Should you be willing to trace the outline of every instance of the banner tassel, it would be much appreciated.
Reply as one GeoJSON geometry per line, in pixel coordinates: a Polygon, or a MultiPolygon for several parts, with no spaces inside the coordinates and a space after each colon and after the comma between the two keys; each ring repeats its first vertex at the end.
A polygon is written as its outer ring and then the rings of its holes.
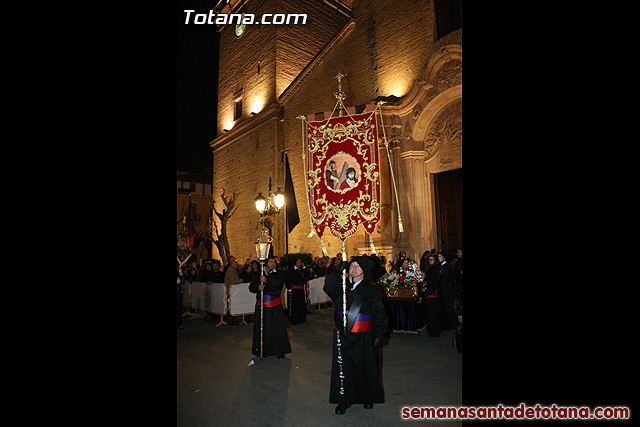
{"type": "Polygon", "coordinates": [[[320,238],[321,245],[322,249],[323,256],[328,257],[328,253],[323,242],[322,238],[320,238]]]}

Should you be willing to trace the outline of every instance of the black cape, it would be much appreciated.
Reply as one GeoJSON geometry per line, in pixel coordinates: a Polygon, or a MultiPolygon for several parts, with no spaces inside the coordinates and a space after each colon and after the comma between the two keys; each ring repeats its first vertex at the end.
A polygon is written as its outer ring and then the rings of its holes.
{"type": "Polygon", "coordinates": [[[306,282],[305,276],[302,269],[296,270],[293,266],[286,272],[286,286],[287,290],[292,290],[291,294],[287,293],[288,300],[287,301],[287,305],[289,308],[289,323],[293,325],[305,322],[307,309],[304,289],[292,289],[292,285],[303,286],[306,282]]]}
{"type": "MultiPolygon", "coordinates": [[[[272,307],[264,307],[263,343],[264,347],[263,353],[263,357],[274,355],[282,355],[291,353],[291,348],[287,333],[282,303],[272,307]]],[[[284,276],[282,272],[275,270],[267,274],[265,269],[267,280],[264,291],[265,296],[270,295],[276,297],[280,297],[284,284],[284,276]]],[[[254,323],[252,346],[252,354],[260,357],[260,324],[261,308],[256,302],[255,309],[254,323]]],[[[253,277],[249,287],[250,292],[255,293],[259,302],[261,292],[257,289],[260,283],[260,274],[255,274],[253,277]]]]}
{"type": "MultiPolygon", "coordinates": [[[[347,311],[351,311],[354,301],[362,301],[360,314],[373,314],[373,327],[371,331],[344,334],[343,319],[337,312],[342,310],[342,278],[338,272],[332,272],[326,276],[323,291],[332,298],[335,307],[331,382],[329,403],[341,403],[345,405],[360,403],[367,404],[385,402],[384,393],[379,367],[378,348],[374,347],[374,341],[376,337],[382,338],[387,326],[388,321],[380,295],[370,280],[370,269],[363,268],[365,276],[354,291],[350,291],[351,285],[347,278],[347,311]],[[341,368],[344,376],[342,384],[340,376],[341,368]],[[339,351],[342,363],[338,361],[339,351]]],[[[352,328],[352,320],[347,325],[348,330],[352,328]]],[[[363,262],[358,263],[363,266],[363,262]]]]}

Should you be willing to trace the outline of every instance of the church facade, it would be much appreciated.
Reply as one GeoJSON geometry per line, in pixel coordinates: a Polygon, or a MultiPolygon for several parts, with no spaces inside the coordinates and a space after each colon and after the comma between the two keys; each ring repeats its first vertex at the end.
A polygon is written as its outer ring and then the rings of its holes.
{"type": "MultiPolygon", "coordinates": [[[[347,256],[371,253],[371,239],[378,255],[394,258],[403,249],[411,259],[418,260],[424,251],[433,248],[455,252],[462,244],[462,34],[459,1],[417,0],[336,0],[287,2],[275,0],[230,1],[221,12],[232,13],[251,13],[258,17],[266,13],[307,14],[306,23],[283,25],[252,24],[241,27],[226,25],[220,29],[220,51],[218,109],[218,137],[210,143],[213,153],[213,200],[219,211],[223,208],[221,193],[237,193],[236,210],[226,226],[231,252],[239,260],[256,257],[254,243],[260,234],[259,215],[253,202],[259,191],[266,197],[270,177],[274,191],[285,188],[285,157],[289,161],[300,222],[287,235],[284,213],[278,214],[272,229],[274,254],[308,252],[315,256],[322,256],[321,242],[317,235],[307,237],[311,231],[303,168],[302,148],[303,128],[299,117],[314,114],[319,121],[334,110],[338,85],[335,75],[343,73],[342,90],[347,96],[343,103],[361,113],[367,104],[385,100],[381,110],[390,157],[383,143],[383,133],[380,127],[381,219],[371,237],[362,228],[346,242],[347,256]],[[392,182],[389,162],[392,166],[397,198],[392,182]],[[399,232],[399,219],[405,231],[399,232]]],[[[341,252],[341,242],[327,231],[322,238],[330,258],[341,252]]]]}

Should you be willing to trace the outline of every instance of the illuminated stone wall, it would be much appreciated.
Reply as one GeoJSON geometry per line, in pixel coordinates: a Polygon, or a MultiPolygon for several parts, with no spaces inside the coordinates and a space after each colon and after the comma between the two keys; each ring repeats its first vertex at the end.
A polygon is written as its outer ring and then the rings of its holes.
{"type": "MultiPolygon", "coordinates": [[[[462,167],[461,99],[462,71],[462,29],[435,41],[433,3],[428,0],[413,1],[406,3],[389,0],[354,1],[352,21],[317,1],[299,2],[294,10],[281,9],[282,13],[309,13],[308,25],[251,28],[238,40],[230,29],[225,28],[221,35],[219,113],[219,136],[211,143],[214,153],[214,201],[224,187],[228,192],[241,191],[237,211],[230,221],[229,238],[232,252],[241,260],[256,256],[252,243],[258,235],[258,216],[252,202],[259,190],[266,196],[269,175],[273,178],[273,190],[284,187],[284,166],[281,153],[285,150],[289,156],[298,206],[300,222],[289,235],[288,252],[307,252],[321,256],[320,241],[317,236],[307,238],[310,228],[302,165],[301,122],[297,116],[333,110],[338,83],[335,78],[339,70],[348,76],[343,80],[346,106],[362,106],[380,97],[398,97],[383,108],[386,135],[390,142],[391,158],[398,186],[399,206],[405,232],[398,233],[397,207],[390,179],[386,149],[381,145],[382,219],[372,239],[379,253],[393,258],[403,248],[411,258],[419,258],[423,251],[437,246],[435,216],[434,173],[462,167]],[[232,114],[233,95],[243,89],[246,113],[238,122],[224,122],[232,114]],[[256,69],[260,58],[260,74],[256,69]]],[[[347,244],[347,255],[370,252],[367,235],[361,229],[347,244]]],[[[284,216],[279,214],[273,232],[276,255],[285,253],[284,216]]],[[[341,251],[341,243],[326,232],[324,242],[330,257],[341,251]]],[[[255,4],[266,11],[269,1],[255,4]]]]}

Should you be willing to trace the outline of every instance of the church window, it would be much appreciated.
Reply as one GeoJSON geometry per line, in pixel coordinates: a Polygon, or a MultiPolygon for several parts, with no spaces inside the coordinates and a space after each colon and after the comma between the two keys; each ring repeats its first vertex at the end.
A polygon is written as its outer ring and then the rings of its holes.
{"type": "Polygon", "coordinates": [[[234,99],[234,120],[241,118],[242,114],[242,97],[241,97],[234,99]]]}

